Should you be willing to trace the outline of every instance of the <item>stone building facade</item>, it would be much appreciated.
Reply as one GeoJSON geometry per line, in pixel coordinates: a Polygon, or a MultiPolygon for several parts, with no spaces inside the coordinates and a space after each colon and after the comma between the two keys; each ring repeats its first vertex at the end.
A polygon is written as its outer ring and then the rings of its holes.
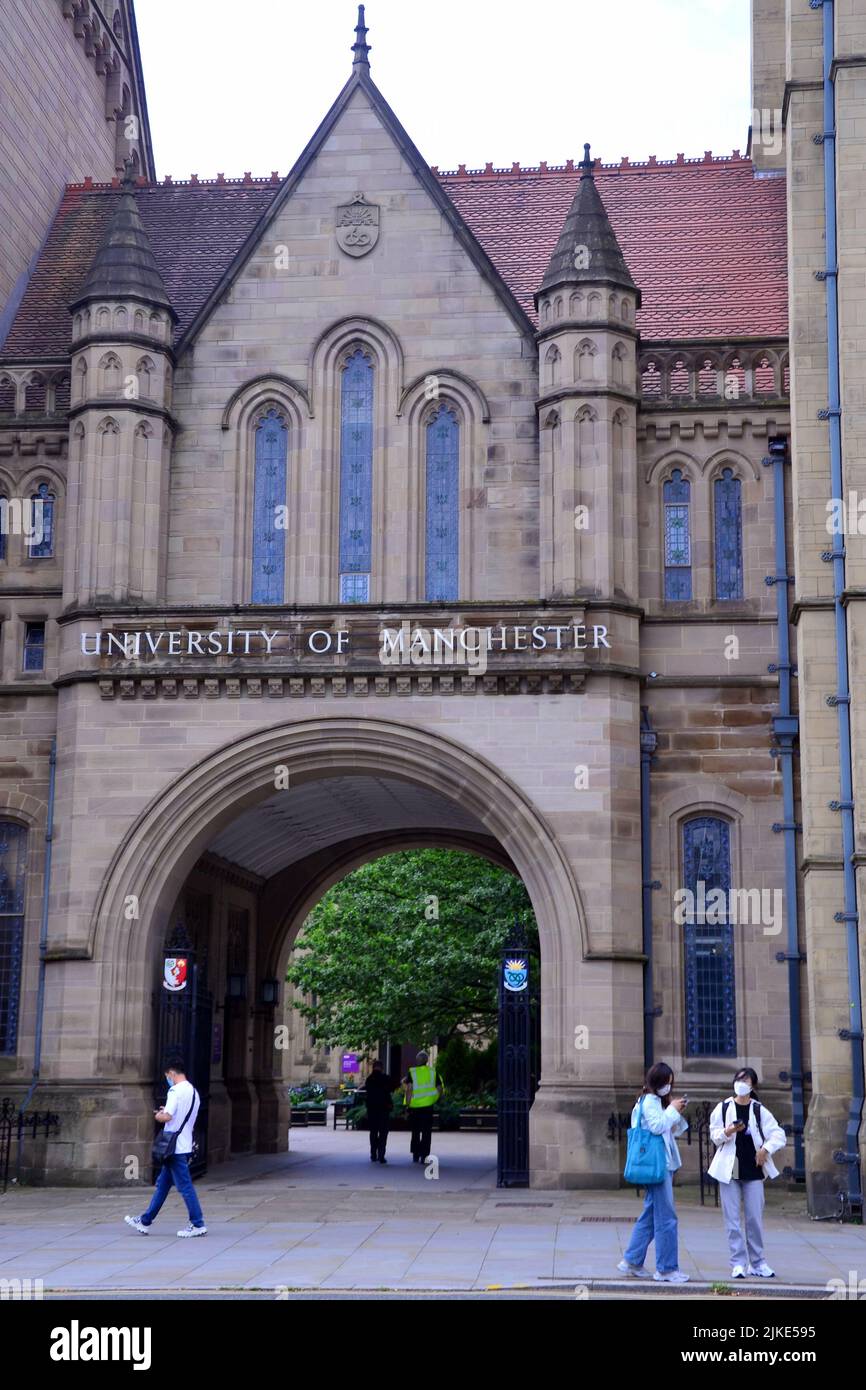
{"type": "MultiPolygon", "coordinates": [[[[767,1102],[791,1124],[790,1176],[806,1179],[815,1212],[858,1205],[856,1038],[857,926],[841,903],[843,871],[837,712],[824,703],[834,684],[833,567],[823,563],[828,462],[826,322],[813,262],[820,250],[820,152],[791,121],[820,81],[821,16],[807,8],[787,22],[770,0],[755,5],[754,85],[762,100],[782,72],[779,32],[800,35],[804,76],[790,76],[784,99],[789,177],[754,132],[749,156],[602,163],[442,172],[426,164],[372,79],[362,12],[347,83],[288,177],[158,183],[128,155],[121,175],[69,183],[0,347],[0,490],[32,530],[7,528],[0,582],[5,737],[0,786],[5,917],[0,966],[0,1087],[61,1116],[61,1129],[27,1160],[35,1180],[120,1183],[130,1154],[145,1161],[166,1022],[165,960],[194,963],[199,1076],[208,1073],[208,1158],[286,1147],[283,974],[300,925],[324,888],[383,851],[433,844],[473,850],[521,874],[536,910],[541,943],[542,1078],[532,1111],[532,1183],[539,1187],[617,1184],[623,1156],[607,1120],[630,1107],[647,1059],[666,1058],[693,1100],[718,1098],[738,1064],[756,1067],[767,1102]],[[789,356],[788,301],[801,331],[789,356]]],[[[847,480],[856,487],[858,401],[856,113],[864,79],[853,61],[839,64],[840,295],[846,306],[847,480]]],[[[839,1],[835,36],[842,56],[864,51],[864,22],[839,1]]],[[[847,622],[859,613],[856,573],[849,577],[847,622]]],[[[854,748],[864,747],[852,672],[854,748]]]]}
{"type": "Polygon", "coordinates": [[[36,4],[11,4],[3,17],[3,45],[0,54],[0,141],[3,193],[0,216],[3,255],[0,262],[0,339],[5,336],[67,184],[88,177],[106,181],[122,170],[125,158],[132,158],[137,170],[152,178],[154,169],[133,6],[128,0],[69,0],[49,4],[41,0],[36,4]]]}

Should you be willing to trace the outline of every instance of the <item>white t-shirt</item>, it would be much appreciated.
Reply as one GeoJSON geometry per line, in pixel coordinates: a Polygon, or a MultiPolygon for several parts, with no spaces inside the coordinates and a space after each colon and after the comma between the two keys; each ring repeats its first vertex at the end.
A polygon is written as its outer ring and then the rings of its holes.
{"type": "Polygon", "coordinates": [[[172,1117],[164,1126],[165,1132],[172,1133],[181,1130],[176,1144],[175,1153],[179,1155],[192,1153],[193,1133],[200,1105],[199,1095],[190,1082],[185,1080],[176,1084],[169,1089],[164,1108],[172,1117]],[[183,1124],[192,1101],[193,1107],[189,1119],[183,1124]]]}

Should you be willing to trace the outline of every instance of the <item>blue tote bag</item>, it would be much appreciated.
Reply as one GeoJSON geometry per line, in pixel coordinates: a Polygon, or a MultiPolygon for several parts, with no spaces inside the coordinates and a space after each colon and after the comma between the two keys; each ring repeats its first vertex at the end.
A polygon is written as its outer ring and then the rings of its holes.
{"type": "Polygon", "coordinates": [[[642,1127],[642,1108],[645,1097],[641,1096],[635,1126],[629,1129],[627,1137],[627,1155],[624,1173],[625,1180],[635,1185],[643,1187],[663,1182],[667,1169],[667,1156],[663,1137],[642,1127]]]}

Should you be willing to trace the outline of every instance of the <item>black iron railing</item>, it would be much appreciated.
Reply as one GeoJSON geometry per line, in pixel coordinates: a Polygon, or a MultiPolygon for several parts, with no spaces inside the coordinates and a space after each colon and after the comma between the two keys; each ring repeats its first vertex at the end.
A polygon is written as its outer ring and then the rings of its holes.
{"type": "Polygon", "coordinates": [[[8,1187],[13,1135],[18,1147],[27,1135],[34,1140],[40,1132],[47,1138],[58,1131],[60,1123],[60,1116],[50,1111],[21,1113],[13,1100],[7,1097],[0,1100],[0,1185],[4,1194],[8,1187]]]}

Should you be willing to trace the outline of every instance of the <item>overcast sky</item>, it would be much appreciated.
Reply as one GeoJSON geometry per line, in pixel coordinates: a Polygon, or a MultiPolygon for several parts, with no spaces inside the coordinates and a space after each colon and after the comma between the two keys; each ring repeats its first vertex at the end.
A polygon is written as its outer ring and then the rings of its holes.
{"type": "MultiPolygon", "coordinates": [[[[581,156],[584,139],[601,160],[666,158],[745,150],[750,114],[749,0],[428,0],[371,0],[366,9],[373,78],[428,162],[444,169],[459,165],[558,163],[581,156]]],[[[350,73],[357,5],[343,0],[135,0],[158,174],[176,177],[287,173],[350,73]]]]}

